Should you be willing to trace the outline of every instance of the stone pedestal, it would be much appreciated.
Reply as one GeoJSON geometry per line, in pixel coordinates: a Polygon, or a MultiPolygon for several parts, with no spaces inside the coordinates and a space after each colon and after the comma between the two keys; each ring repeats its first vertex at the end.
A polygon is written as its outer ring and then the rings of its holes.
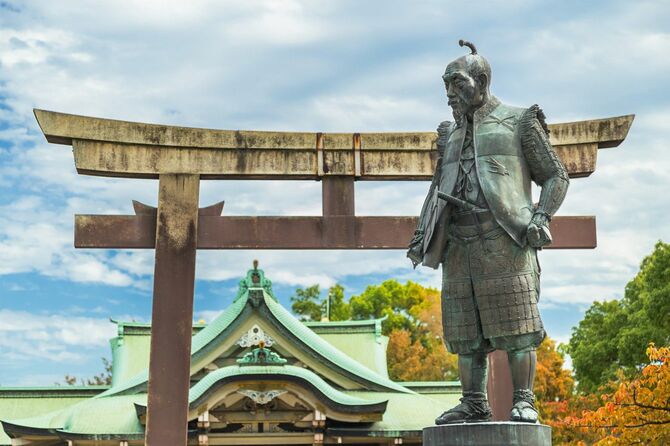
{"type": "Polygon", "coordinates": [[[547,425],[512,422],[487,422],[483,423],[466,423],[427,427],[423,429],[423,446],[551,446],[551,428],[547,425]]]}

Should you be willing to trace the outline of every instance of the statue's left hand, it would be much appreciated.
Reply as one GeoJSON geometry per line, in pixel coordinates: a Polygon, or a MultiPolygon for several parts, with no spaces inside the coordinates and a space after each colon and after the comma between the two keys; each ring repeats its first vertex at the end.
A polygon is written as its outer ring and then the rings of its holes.
{"type": "Polygon", "coordinates": [[[547,215],[543,213],[535,213],[527,228],[527,234],[526,234],[529,245],[534,248],[541,248],[548,245],[552,242],[552,237],[549,228],[549,219],[547,215]]]}

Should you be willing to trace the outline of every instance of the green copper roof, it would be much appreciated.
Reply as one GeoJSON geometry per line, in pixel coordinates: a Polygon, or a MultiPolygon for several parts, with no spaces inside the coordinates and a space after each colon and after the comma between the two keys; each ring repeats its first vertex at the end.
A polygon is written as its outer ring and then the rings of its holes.
{"type": "Polygon", "coordinates": [[[238,317],[242,312],[246,306],[248,294],[245,294],[242,299],[237,299],[204,329],[194,336],[192,342],[192,353],[196,354],[209,344],[238,317]]]}
{"type": "Polygon", "coordinates": [[[67,385],[57,386],[31,387],[0,387],[0,398],[41,398],[39,399],[54,397],[68,398],[89,397],[100,394],[111,387],[106,385],[94,386],[71,386],[67,385]]]}
{"type": "MultiPolygon", "coordinates": [[[[0,388],[0,420],[17,419],[29,418],[60,411],[70,406],[90,399],[95,393],[84,388],[77,388],[73,389],[68,386],[63,386],[59,388],[45,388],[44,393],[41,393],[39,388],[0,388]]],[[[11,440],[0,426],[0,445],[11,445],[11,440]]],[[[102,390],[96,390],[97,394],[102,390]]]]}
{"type": "MultiPolygon", "coordinates": [[[[346,391],[347,394],[361,399],[380,398],[388,399],[387,409],[382,420],[363,427],[362,431],[367,431],[376,436],[397,437],[399,432],[415,431],[419,435],[424,427],[433,425],[435,418],[445,410],[458,404],[461,394],[450,394],[438,399],[430,395],[392,393],[388,392],[346,391]]],[[[329,429],[329,433],[335,430],[329,429]]]]}
{"type": "Polygon", "coordinates": [[[302,323],[318,332],[319,329],[324,329],[344,327],[348,328],[368,327],[374,330],[378,327],[381,329],[381,323],[388,318],[386,316],[378,319],[356,320],[334,321],[307,321],[302,323]]]}
{"type": "MultiPolygon", "coordinates": [[[[196,355],[197,353],[211,342],[239,316],[246,304],[246,299],[238,299],[232,304],[204,329],[192,337],[192,356],[196,355]]],[[[148,370],[145,369],[131,378],[123,382],[117,384],[99,396],[102,397],[123,393],[128,391],[139,390],[138,388],[146,383],[148,379],[148,370]]]]}
{"type": "MultiPolygon", "coordinates": [[[[301,322],[280,304],[271,293],[270,281],[265,279],[261,270],[250,270],[247,274],[247,278],[241,281],[240,288],[241,292],[230,306],[204,329],[194,336],[192,342],[192,363],[197,362],[198,357],[206,352],[209,345],[214,341],[234,322],[238,319],[249,305],[256,308],[264,304],[279,325],[288,331],[297,341],[301,343],[324,361],[335,365],[343,371],[373,385],[384,389],[407,393],[414,392],[371,370],[345,354],[330,344],[301,322]],[[253,282],[256,272],[260,272],[260,279],[257,283],[253,282]]],[[[142,391],[148,379],[148,370],[144,370],[128,380],[114,385],[111,389],[98,396],[100,397],[142,391]]]]}
{"type": "Polygon", "coordinates": [[[377,398],[373,399],[362,399],[352,395],[347,394],[334,388],[313,372],[304,368],[287,365],[281,366],[234,366],[226,367],[212,372],[207,375],[189,390],[189,402],[193,403],[199,400],[212,386],[221,381],[231,377],[255,375],[265,375],[271,377],[291,377],[298,378],[311,384],[318,389],[318,391],[331,400],[342,405],[360,405],[364,406],[369,405],[376,405],[384,402],[385,400],[377,398]]]}
{"type": "Polygon", "coordinates": [[[319,355],[325,360],[334,364],[350,373],[358,376],[367,381],[387,389],[405,393],[413,393],[412,391],[388,379],[369,369],[345,354],[330,344],[297,319],[277,301],[273,299],[265,299],[265,303],[274,317],[300,341],[319,355]]]}
{"type": "Polygon", "coordinates": [[[10,425],[25,428],[31,428],[49,434],[48,430],[86,434],[91,436],[100,435],[101,438],[111,434],[126,435],[136,435],[144,432],[136,413],[135,404],[146,404],[146,394],[139,394],[102,398],[92,398],[61,410],[35,417],[9,421],[5,426],[6,430],[10,425]]]}

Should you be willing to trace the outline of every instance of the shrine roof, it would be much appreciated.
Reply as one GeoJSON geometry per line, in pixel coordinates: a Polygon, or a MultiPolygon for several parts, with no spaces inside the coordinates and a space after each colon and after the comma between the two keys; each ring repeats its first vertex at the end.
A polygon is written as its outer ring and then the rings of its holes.
{"type": "Polygon", "coordinates": [[[420,394],[429,396],[432,398],[437,398],[441,400],[446,396],[455,395],[453,394],[461,395],[462,390],[460,381],[419,381],[415,382],[399,382],[404,386],[420,394]]]}
{"type": "MultiPolygon", "coordinates": [[[[321,376],[314,369],[284,364],[243,364],[219,368],[204,375],[189,391],[189,403],[193,411],[227,383],[259,379],[302,386],[311,390],[325,405],[340,413],[370,414],[382,420],[355,427],[379,436],[392,436],[401,431],[408,435],[416,435],[446,407],[458,401],[458,383],[396,383],[365,366],[332,345],[318,334],[346,338],[354,333],[367,332],[385,346],[381,334],[381,319],[354,321],[320,322],[305,323],[300,321],[277,301],[273,293],[270,281],[266,280],[262,271],[254,269],[247,274],[234,301],[207,326],[194,326],[201,329],[192,337],[192,364],[201,364],[224,339],[230,342],[230,334],[246,320],[261,317],[264,322],[285,334],[290,341],[331,369],[336,369],[363,386],[360,390],[348,390],[321,376]]],[[[55,436],[60,438],[106,440],[118,438],[143,438],[143,427],[139,415],[146,406],[146,386],[148,374],[145,370],[112,386],[36,387],[0,388],[0,402],[23,398],[24,409],[10,420],[3,419],[2,423],[7,432],[22,435],[55,436]],[[29,410],[30,405],[36,406],[40,402],[40,410],[51,412],[36,416],[29,410]]],[[[146,331],[150,324],[112,321],[124,327],[146,331]]],[[[8,444],[8,437],[1,433],[0,444],[8,444]]],[[[192,368],[192,374],[200,369],[192,368]]]]}
{"type": "MultiPolygon", "coordinates": [[[[358,381],[365,383],[368,388],[383,391],[393,391],[413,394],[413,391],[396,383],[363,365],[332,345],[299,320],[278,302],[272,291],[271,283],[260,269],[251,269],[240,283],[240,288],[232,304],[208,325],[192,338],[192,364],[196,364],[214,348],[230,327],[244,317],[243,313],[249,315],[256,308],[264,307],[264,317],[279,329],[284,331],[298,344],[318,357],[321,361],[341,370],[358,381]]],[[[117,384],[99,396],[100,397],[144,391],[149,376],[146,369],[131,378],[117,384]]],[[[378,320],[371,321],[355,321],[353,325],[378,324],[378,320]]]]}
{"type": "Polygon", "coordinates": [[[212,386],[223,379],[234,376],[255,375],[268,375],[291,376],[309,381],[313,385],[326,397],[342,405],[375,405],[383,402],[386,400],[376,398],[372,401],[359,398],[345,393],[334,388],[320,377],[313,372],[307,369],[299,367],[287,365],[281,366],[236,366],[223,368],[210,373],[192,387],[189,393],[189,402],[194,402],[203,397],[212,386]]]}
{"type": "Polygon", "coordinates": [[[144,430],[137,416],[135,409],[135,404],[146,402],[146,394],[138,394],[134,395],[125,395],[106,398],[92,398],[63,409],[55,411],[39,416],[9,421],[1,420],[4,430],[8,433],[14,433],[50,436],[64,434],[74,433],[79,435],[84,434],[90,438],[97,439],[107,439],[110,435],[137,436],[143,436],[144,430]]]}
{"type": "Polygon", "coordinates": [[[423,428],[434,424],[434,419],[447,408],[452,407],[459,403],[460,394],[447,394],[440,398],[435,398],[431,395],[369,392],[365,391],[349,391],[348,394],[362,399],[375,398],[381,398],[388,399],[387,409],[382,420],[363,427],[351,428],[329,428],[329,434],[334,435],[340,434],[345,435],[355,434],[357,430],[363,436],[388,437],[411,436],[420,436],[423,428]]]}
{"type": "Polygon", "coordinates": [[[283,326],[287,329],[306,346],[308,346],[322,357],[325,361],[329,362],[362,378],[368,382],[374,384],[378,387],[405,393],[413,393],[412,391],[393,381],[376,373],[345,354],[322,338],[307,326],[294,317],[293,315],[274,299],[266,299],[265,303],[271,312],[283,326]]]}
{"type": "Polygon", "coordinates": [[[17,387],[0,387],[0,398],[36,398],[59,397],[69,397],[74,398],[82,396],[93,396],[111,388],[107,385],[96,386],[98,385],[84,386],[56,385],[54,386],[17,387]]]}
{"type": "MultiPolygon", "coordinates": [[[[298,377],[314,384],[324,396],[338,404],[364,410],[377,411],[385,407],[383,420],[357,427],[329,428],[329,432],[350,435],[358,432],[365,436],[380,436],[397,437],[399,433],[406,435],[419,434],[424,426],[432,424],[435,417],[448,407],[458,403],[459,394],[444,395],[440,398],[424,395],[393,392],[343,391],[335,389],[309,370],[291,366],[235,366],[224,368],[211,373],[190,389],[189,401],[192,406],[208,396],[209,392],[223,379],[234,376],[277,375],[284,377],[298,377]]],[[[65,409],[34,417],[2,422],[4,428],[11,433],[31,433],[35,435],[58,435],[64,438],[83,438],[99,440],[122,436],[126,438],[142,438],[144,431],[137,414],[137,407],[146,407],[146,393],[133,395],[119,395],[87,400],[65,409]]]]}
{"type": "MultiPolygon", "coordinates": [[[[314,331],[319,334],[340,333],[354,333],[369,332],[374,333],[381,330],[381,324],[387,317],[382,318],[359,320],[331,321],[300,321],[305,325],[314,331]]],[[[117,324],[119,335],[136,334],[150,334],[151,323],[147,322],[124,321],[110,318],[110,322],[117,324]]],[[[198,332],[207,327],[207,323],[198,322],[193,324],[193,328],[194,332],[198,332]]]]}
{"type": "Polygon", "coordinates": [[[339,333],[348,333],[369,332],[381,334],[381,324],[387,317],[382,317],[384,318],[361,320],[329,321],[313,321],[302,322],[303,324],[319,334],[323,333],[323,334],[336,332],[339,333]]]}

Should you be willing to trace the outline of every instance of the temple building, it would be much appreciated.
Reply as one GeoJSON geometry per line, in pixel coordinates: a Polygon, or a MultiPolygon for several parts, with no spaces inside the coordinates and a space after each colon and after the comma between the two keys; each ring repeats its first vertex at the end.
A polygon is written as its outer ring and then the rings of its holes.
{"type": "MultiPolygon", "coordinates": [[[[395,382],[389,378],[386,361],[387,338],[381,332],[382,319],[329,322],[301,322],[278,302],[262,270],[254,268],[247,273],[232,304],[211,323],[194,325],[193,330],[189,400],[189,445],[237,445],[346,444],[375,445],[422,444],[422,427],[432,425],[436,416],[459,401],[460,389],[458,382],[395,382]]],[[[118,325],[118,334],[112,341],[112,386],[69,386],[34,388],[0,388],[0,445],[105,445],[126,446],[143,444],[146,419],[150,325],[132,322],[111,321],[118,325]]]]}

